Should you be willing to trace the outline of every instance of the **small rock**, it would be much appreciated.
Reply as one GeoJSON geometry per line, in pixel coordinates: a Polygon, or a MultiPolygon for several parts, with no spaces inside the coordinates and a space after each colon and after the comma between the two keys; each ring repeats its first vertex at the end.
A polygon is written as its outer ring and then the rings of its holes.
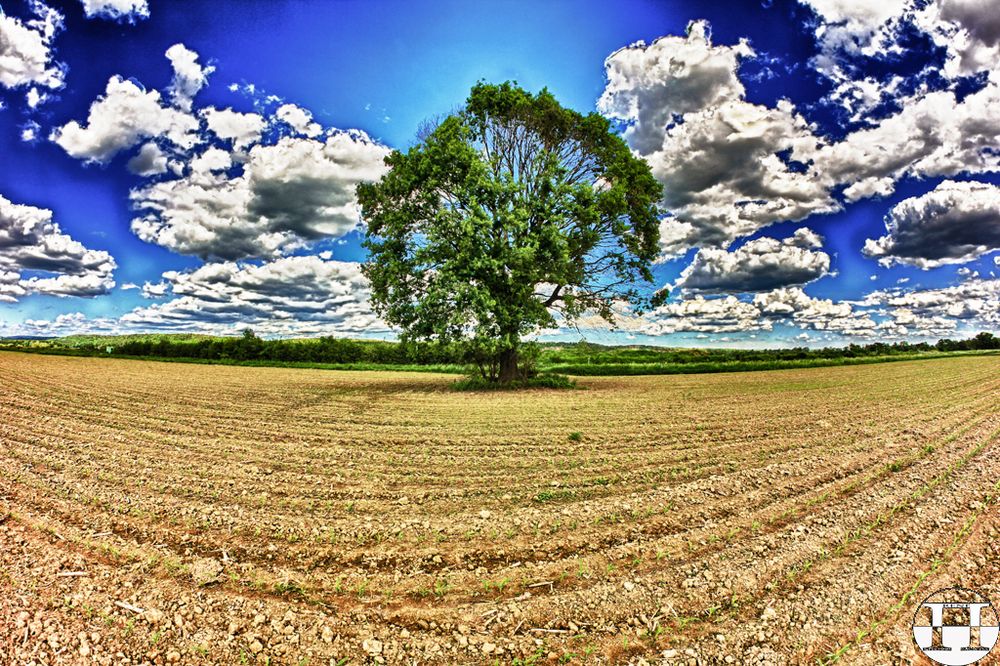
{"type": "Polygon", "coordinates": [[[383,648],[382,642],[374,638],[363,641],[362,646],[365,651],[366,652],[371,655],[381,655],[383,648]]]}
{"type": "Polygon", "coordinates": [[[324,626],[321,635],[321,639],[326,643],[331,643],[333,639],[334,635],[332,631],[328,626],[324,626]]]}
{"type": "Polygon", "coordinates": [[[480,519],[481,518],[485,520],[485,519],[489,519],[492,515],[493,514],[489,511],[484,509],[479,512],[480,519]]]}
{"type": "Polygon", "coordinates": [[[199,586],[203,586],[219,582],[223,568],[221,562],[212,558],[201,558],[190,564],[190,573],[195,583],[199,586]]]}
{"type": "Polygon", "coordinates": [[[172,650],[166,653],[166,661],[169,663],[175,663],[180,661],[181,656],[179,652],[175,650],[172,650]]]}

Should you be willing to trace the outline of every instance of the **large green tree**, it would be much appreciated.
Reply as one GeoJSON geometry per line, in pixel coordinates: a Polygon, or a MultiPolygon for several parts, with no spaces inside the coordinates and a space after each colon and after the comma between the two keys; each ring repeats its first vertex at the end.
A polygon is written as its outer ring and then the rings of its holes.
{"type": "Polygon", "coordinates": [[[584,115],[561,106],[546,89],[534,95],[510,83],[495,85],[480,83],[473,88],[465,106],[422,134],[421,142],[405,152],[395,151],[385,160],[390,169],[379,182],[360,184],[357,191],[367,229],[365,245],[371,254],[363,269],[371,284],[372,306],[384,320],[402,329],[404,339],[468,342],[486,378],[505,383],[522,377],[518,362],[524,336],[545,327],[571,322],[586,314],[596,314],[613,323],[615,303],[628,302],[641,309],[648,301],[643,283],[652,281],[650,266],[658,251],[658,209],[661,189],[644,161],[634,156],[604,118],[595,113],[584,115]]]}

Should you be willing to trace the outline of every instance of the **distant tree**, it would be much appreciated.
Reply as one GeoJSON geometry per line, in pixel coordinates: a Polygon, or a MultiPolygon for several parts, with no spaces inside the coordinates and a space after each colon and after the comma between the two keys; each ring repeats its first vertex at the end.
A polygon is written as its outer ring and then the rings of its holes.
{"type": "Polygon", "coordinates": [[[980,332],[970,341],[972,349],[987,350],[1000,349],[1000,338],[995,337],[991,332],[980,332]]]}
{"type": "Polygon", "coordinates": [[[652,281],[649,265],[658,253],[658,209],[661,188],[644,161],[634,156],[604,118],[594,113],[584,115],[562,107],[546,89],[535,95],[509,83],[497,85],[476,84],[462,110],[422,130],[421,142],[406,152],[394,151],[385,161],[392,169],[378,182],[358,185],[358,196],[367,225],[366,246],[371,255],[363,269],[371,284],[373,309],[388,322],[401,328],[404,340],[465,341],[486,378],[505,383],[522,377],[519,359],[524,335],[557,324],[555,312],[568,323],[591,311],[612,323],[615,302],[628,302],[640,309],[652,300],[641,297],[640,281],[652,281]]]}
{"type": "Polygon", "coordinates": [[[255,333],[250,327],[243,330],[240,338],[232,343],[232,357],[241,360],[254,360],[259,358],[264,346],[264,342],[255,333]]]}

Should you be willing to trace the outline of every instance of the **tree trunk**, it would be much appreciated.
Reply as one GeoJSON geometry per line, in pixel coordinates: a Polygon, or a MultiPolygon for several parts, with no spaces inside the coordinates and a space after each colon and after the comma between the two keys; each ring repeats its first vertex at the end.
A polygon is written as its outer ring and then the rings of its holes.
{"type": "Polygon", "coordinates": [[[521,378],[518,366],[518,350],[515,348],[501,350],[499,361],[500,361],[499,382],[502,384],[507,384],[521,378]]]}

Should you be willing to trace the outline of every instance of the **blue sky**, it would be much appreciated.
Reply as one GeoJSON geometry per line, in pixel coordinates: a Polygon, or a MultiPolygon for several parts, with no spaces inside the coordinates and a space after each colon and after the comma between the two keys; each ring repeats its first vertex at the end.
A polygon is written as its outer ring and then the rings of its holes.
{"type": "Polygon", "coordinates": [[[0,18],[0,102],[0,335],[38,335],[149,330],[232,332],[249,325],[268,335],[393,335],[369,310],[357,263],[364,259],[353,186],[379,176],[386,151],[411,146],[420,121],[459,107],[474,82],[514,80],[531,91],[547,87],[564,105],[609,116],[664,185],[661,261],[656,266],[657,285],[673,287],[669,304],[640,318],[623,308],[619,330],[612,332],[589,318],[576,329],[544,332],[550,338],[688,345],[788,346],[964,336],[998,328],[1000,221],[1000,111],[1000,29],[973,0],[761,2],[343,2],[79,0],[44,4],[5,0],[0,18]]]}

